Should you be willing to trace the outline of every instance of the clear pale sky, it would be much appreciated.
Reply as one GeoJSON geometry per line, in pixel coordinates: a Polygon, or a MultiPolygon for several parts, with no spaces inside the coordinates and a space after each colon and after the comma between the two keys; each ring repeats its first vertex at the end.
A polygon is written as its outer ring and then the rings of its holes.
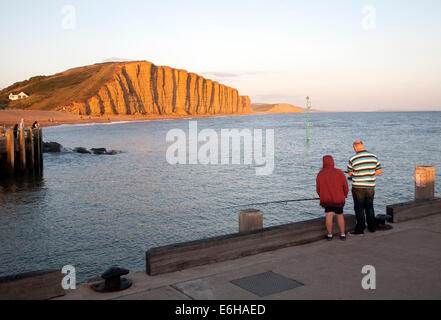
{"type": "Polygon", "coordinates": [[[413,0],[361,1],[357,0],[263,1],[252,0],[194,1],[138,1],[132,0],[44,1],[2,1],[0,3],[0,88],[36,75],[48,75],[74,67],[115,59],[142,60],[195,72],[238,89],[241,95],[249,95],[254,103],[275,103],[284,102],[304,107],[306,95],[311,96],[314,108],[325,110],[441,110],[441,0],[413,0]],[[75,29],[63,28],[72,16],[70,11],[62,11],[66,5],[72,5],[75,10],[75,29]],[[375,8],[375,21],[371,14],[375,8]]]}

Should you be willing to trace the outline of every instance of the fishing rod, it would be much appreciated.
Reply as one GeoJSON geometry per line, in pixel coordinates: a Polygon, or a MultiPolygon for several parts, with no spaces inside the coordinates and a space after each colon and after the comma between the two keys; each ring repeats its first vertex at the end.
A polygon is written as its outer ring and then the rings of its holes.
{"type": "MultiPolygon", "coordinates": [[[[256,203],[247,204],[243,205],[239,205],[222,208],[223,209],[228,209],[241,207],[259,205],[275,204],[280,203],[296,202],[307,201],[313,201],[320,200],[320,198],[305,198],[303,199],[283,200],[266,202],[256,203]]],[[[352,180],[352,176],[348,177],[349,180],[352,180]]],[[[348,170],[345,170],[344,173],[348,173],[348,170]]],[[[297,166],[301,167],[299,165],[294,164],[292,165],[297,166]]],[[[309,167],[313,168],[314,166],[310,166],[309,167]]],[[[308,167],[308,166],[304,166],[304,167],[308,167]]],[[[314,167],[316,168],[318,168],[318,167],[314,167]]]]}
{"type": "Polygon", "coordinates": [[[228,209],[242,207],[246,206],[263,205],[278,203],[298,202],[303,201],[311,201],[320,200],[320,198],[305,198],[303,199],[285,200],[273,201],[269,202],[253,203],[249,204],[232,206],[223,208],[224,209],[228,209]]]}

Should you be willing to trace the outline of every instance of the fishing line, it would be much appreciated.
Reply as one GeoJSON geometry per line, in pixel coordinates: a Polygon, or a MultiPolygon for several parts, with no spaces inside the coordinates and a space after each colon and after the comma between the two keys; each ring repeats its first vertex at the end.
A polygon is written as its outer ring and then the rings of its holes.
{"type": "Polygon", "coordinates": [[[263,205],[279,203],[297,202],[304,201],[313,201],[320,200],[320,198],[305,198],[303,199],[285,200],[274,201],[268,202],[255,203],[240,205],[233,206],[222,208],[223,209],[228,209],[242,207],[246,206],[263,205]]]}

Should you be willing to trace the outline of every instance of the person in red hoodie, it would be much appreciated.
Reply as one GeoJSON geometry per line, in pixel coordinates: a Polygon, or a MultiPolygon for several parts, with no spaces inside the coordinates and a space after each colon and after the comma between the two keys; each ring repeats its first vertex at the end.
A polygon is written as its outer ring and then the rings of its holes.
{"type": "Polygon", "coordinates": [[[320,205],[325,209],[327,233],[328,231],[327,239],[332,241],[333,235],[333,218],[336,213],[337,216],[337,220],[340,231],[340,239],[345,240],[346,238],[343,213],[343,209],[349,189],[346,177],[342,171],[334,167],[334,160],[332,156],[327,155],[323,157],[323,169],[318,174],[316,180],[316,189],[320,199],[320,205]]]}

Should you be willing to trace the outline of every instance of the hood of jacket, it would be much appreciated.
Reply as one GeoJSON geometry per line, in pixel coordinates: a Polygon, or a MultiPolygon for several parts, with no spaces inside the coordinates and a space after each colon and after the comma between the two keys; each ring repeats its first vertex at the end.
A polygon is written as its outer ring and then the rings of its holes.
{"type": "Polygon", "coordinates": [[[334,166],[335,166],[333,157],[329,155],[327,155],[323,157],[323,169],[330,168],[334,168],[334,166]]]}

